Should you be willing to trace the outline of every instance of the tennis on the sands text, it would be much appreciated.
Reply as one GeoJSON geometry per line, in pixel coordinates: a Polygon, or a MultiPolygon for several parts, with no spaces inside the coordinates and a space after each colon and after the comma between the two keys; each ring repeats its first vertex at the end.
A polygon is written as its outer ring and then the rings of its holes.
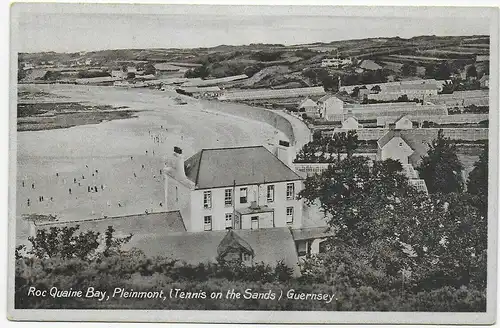
{"type": "Polygon", "coordinates": [[[106,301],[112,298],[160,299],[165,300],[168,298],[191,299],[238,299],[253,300],[257,299],[274,300],[278,301],[282,299],[309,301],[322,301],[326,303],[331,303],[335,298],[335,293],[304,293],[291,289],[284,292],[281,290],[276,291],[269,289],[265,291],[257,291],[250,289],[246,289],[243,291],[238,291],[231,289],[224,292],[220,291],[212,291],[208,292],[201,290],[195,292],[191,291],[187,291],[177,288],[165,290],[147,291],[136,291],[132,289],[127,290],[123,288],[117,287],[110,291],[102,290],[98,290],[93,287],[89,287],[84,290],[75,290],[71,288],[66,290],[53,287],[49,289],[38,289],[32,286],[28,290],[28,296],[46,298],[92,298],[101,301],[106,301]]]}

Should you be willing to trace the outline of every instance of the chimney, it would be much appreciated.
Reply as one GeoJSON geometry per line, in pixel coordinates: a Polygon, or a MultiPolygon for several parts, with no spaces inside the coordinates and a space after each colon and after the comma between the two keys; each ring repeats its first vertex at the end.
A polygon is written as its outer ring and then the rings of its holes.
{"type": "Polygon", "coordinates": [[[288,141],[281,140],[280,139],[275,151],[275,156],[289,167],[292,168],[293,166],[293,162],[294,156],[292,147],[290,147],[290,143],[288,141]]]}
{"type": "Polygon", "coordinates": [[[180,178],[186,178],[185,170],[184,165],[184,157],[182,153],[182,149],[180,147],[176,146],[174,148],[173,158],[174,158],[172,165],[173,163],[176,172],[176,176],[180,178]]]}
{"type": "Polygon", "coordinates": [[[251,201],[250,204],[250,209],[257,209],[260,207],[258,206],[256,201],[251,201]]]}

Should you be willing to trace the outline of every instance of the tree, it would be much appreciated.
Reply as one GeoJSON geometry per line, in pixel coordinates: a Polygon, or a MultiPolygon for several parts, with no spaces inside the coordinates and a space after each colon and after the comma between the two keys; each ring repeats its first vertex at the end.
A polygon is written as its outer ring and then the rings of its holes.
{"type": "Polygon", "coordinates": [[[371,162],[367,157],[355,156],[338,161],[334,161],[323,174],[309,177],[304,181],[304,189],[299,193],[299,197],[305,200],[308,205],[319,201],[321,209],[327,218],[329,226],[334,230],[336,239],[351,245],[370,243],[378,238],[392,235],[393,224],[389,218],[394,219],[394,213],[392,209],[401,197],[417,194],[416,190],[408,184],[408,179],[403,171],[402,166],[398,161],[391,160],[371,162]]]}
{"type": "Polygon", "coordinates": [[[486,143],[483,148],[482,152],[479,157],[479,160],[475,163],[472,171],[470,172],[467,183],[467,193],[474,195],[479,196],[487,201],[488,195],[488,163],[489,159],[488,152],[488,143],[486,143]]]}
{"type": "Polygon", "coordinates": [[[405,64],[402,65],[401,70],[402,75],[407,76],[415,76],[417,72],[417,67],[413,65],[405,63],[405,64]]]}
{"type": "Polygon", "coordinates": [[[456,150],[456,146],[450,142],[449,138],[445,138],[442,129],[439,129],[437,138],[429,144],[429,150],[426,156],[422,158],[422,161],[420,165],[417,169],[419,171],[421,178],[425,180],[429,192],[432,193],[440,192],[444,193],[457,192],[461,192],[463,189],[463,183],[461,174],[463,167],[457,156],[456,150]]]}
{"type": "Polygon", "coordinates": [[[475,65],[472,65],[468,67],[466,71],[466,77],[467,79],[472,78],[477,78],[477,71],[475,65]]]}
{"type": "Polygon", "coordinates": [[[184,76],[184,77],[189,78],[199,78],[197,77],[204,79],[210,75],[210,72],[206,64],[203,64],[202,66],[187,70],[184,76]]]}
{"type": "Polygon", "coordinates": [[[149,63],[147,63],[144,68],[144,75],[154,75],[156,72],[156,70],[153,64],[149,63]]]}
{"type": "Polygon", "coordinates": [[[119,250],[122,245],[130,240],[132,235],[121,238],[113,237],[114,229],[110,225],[105,233],[104,244],[102,245],[103,251],[99,250],[100,245],[99,240],[100,232],[88,231],[78,233],[79,225],[74,226],[61,226],[63,227],[53,226],[48,229],[38,229],[35,236],[27,237],[32,245],[32,249],[27,252],[41,259],[48,258],[55,258],[66,259],[77,258],[83,260],[90,260],[100,254],[107,256],[114,254],[119,250]]]}
{"type": "Polygon", "coordinates": [[[381,91],[381,87],[379,85],[375,85],[375,86],[371,88],[371,91],[379,92],[381,91]]]}

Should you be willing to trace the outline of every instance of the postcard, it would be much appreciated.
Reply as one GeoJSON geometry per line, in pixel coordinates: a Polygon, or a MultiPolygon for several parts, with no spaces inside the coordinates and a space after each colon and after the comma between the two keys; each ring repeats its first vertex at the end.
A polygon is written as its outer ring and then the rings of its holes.
{"type": "Polygon", "coordinates": [[[491,324],[496,320],[498,193],[498,8],[434,7],[380,7],[15,3],[11,8],[10,142],[8,315],[11,320],[236,323],[334,323],[491,324]]]}

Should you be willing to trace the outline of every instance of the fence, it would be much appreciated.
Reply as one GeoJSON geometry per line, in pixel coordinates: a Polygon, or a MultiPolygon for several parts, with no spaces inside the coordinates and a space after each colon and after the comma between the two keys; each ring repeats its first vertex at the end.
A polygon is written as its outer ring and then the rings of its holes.
{"type": "MultiPolygon", "coordinates": [[[[406,115],[411,121],[420,123],[426,121],[435,123],[440,124],[455,124],[474,123],[478,123],[489,119],[489,114],[467,114],[445,115],[439,115],[417,116],[411,115],[406,115]]],[[[387,117],[377,117],[377,126],[385,126],[390,123],[394,123],[399,116],[391,116],[387,117]]]]}
{"type": "MultiPolygon", "coordinates": [[[[463,140],[467,141],[486,140],[488,139],[489,128],[442,128],[444,136],[453,140],[463,140]]],[[[386,134],[390,130],[387,128],[361,128],[356,131],[359,140],[378,140],[386,134]]],[[[427,139],[431,139],[436,138],[439,130],[439,128],[416,128],[418,129],[405,130],[407,134],[413,134],[423,136],[427,139]]],[[[332,137],[334,133],[345,132],[347,130],[340,129],[336,129],[332,130],[326,130],[322,131],[322,135],[332,137]]]]}

